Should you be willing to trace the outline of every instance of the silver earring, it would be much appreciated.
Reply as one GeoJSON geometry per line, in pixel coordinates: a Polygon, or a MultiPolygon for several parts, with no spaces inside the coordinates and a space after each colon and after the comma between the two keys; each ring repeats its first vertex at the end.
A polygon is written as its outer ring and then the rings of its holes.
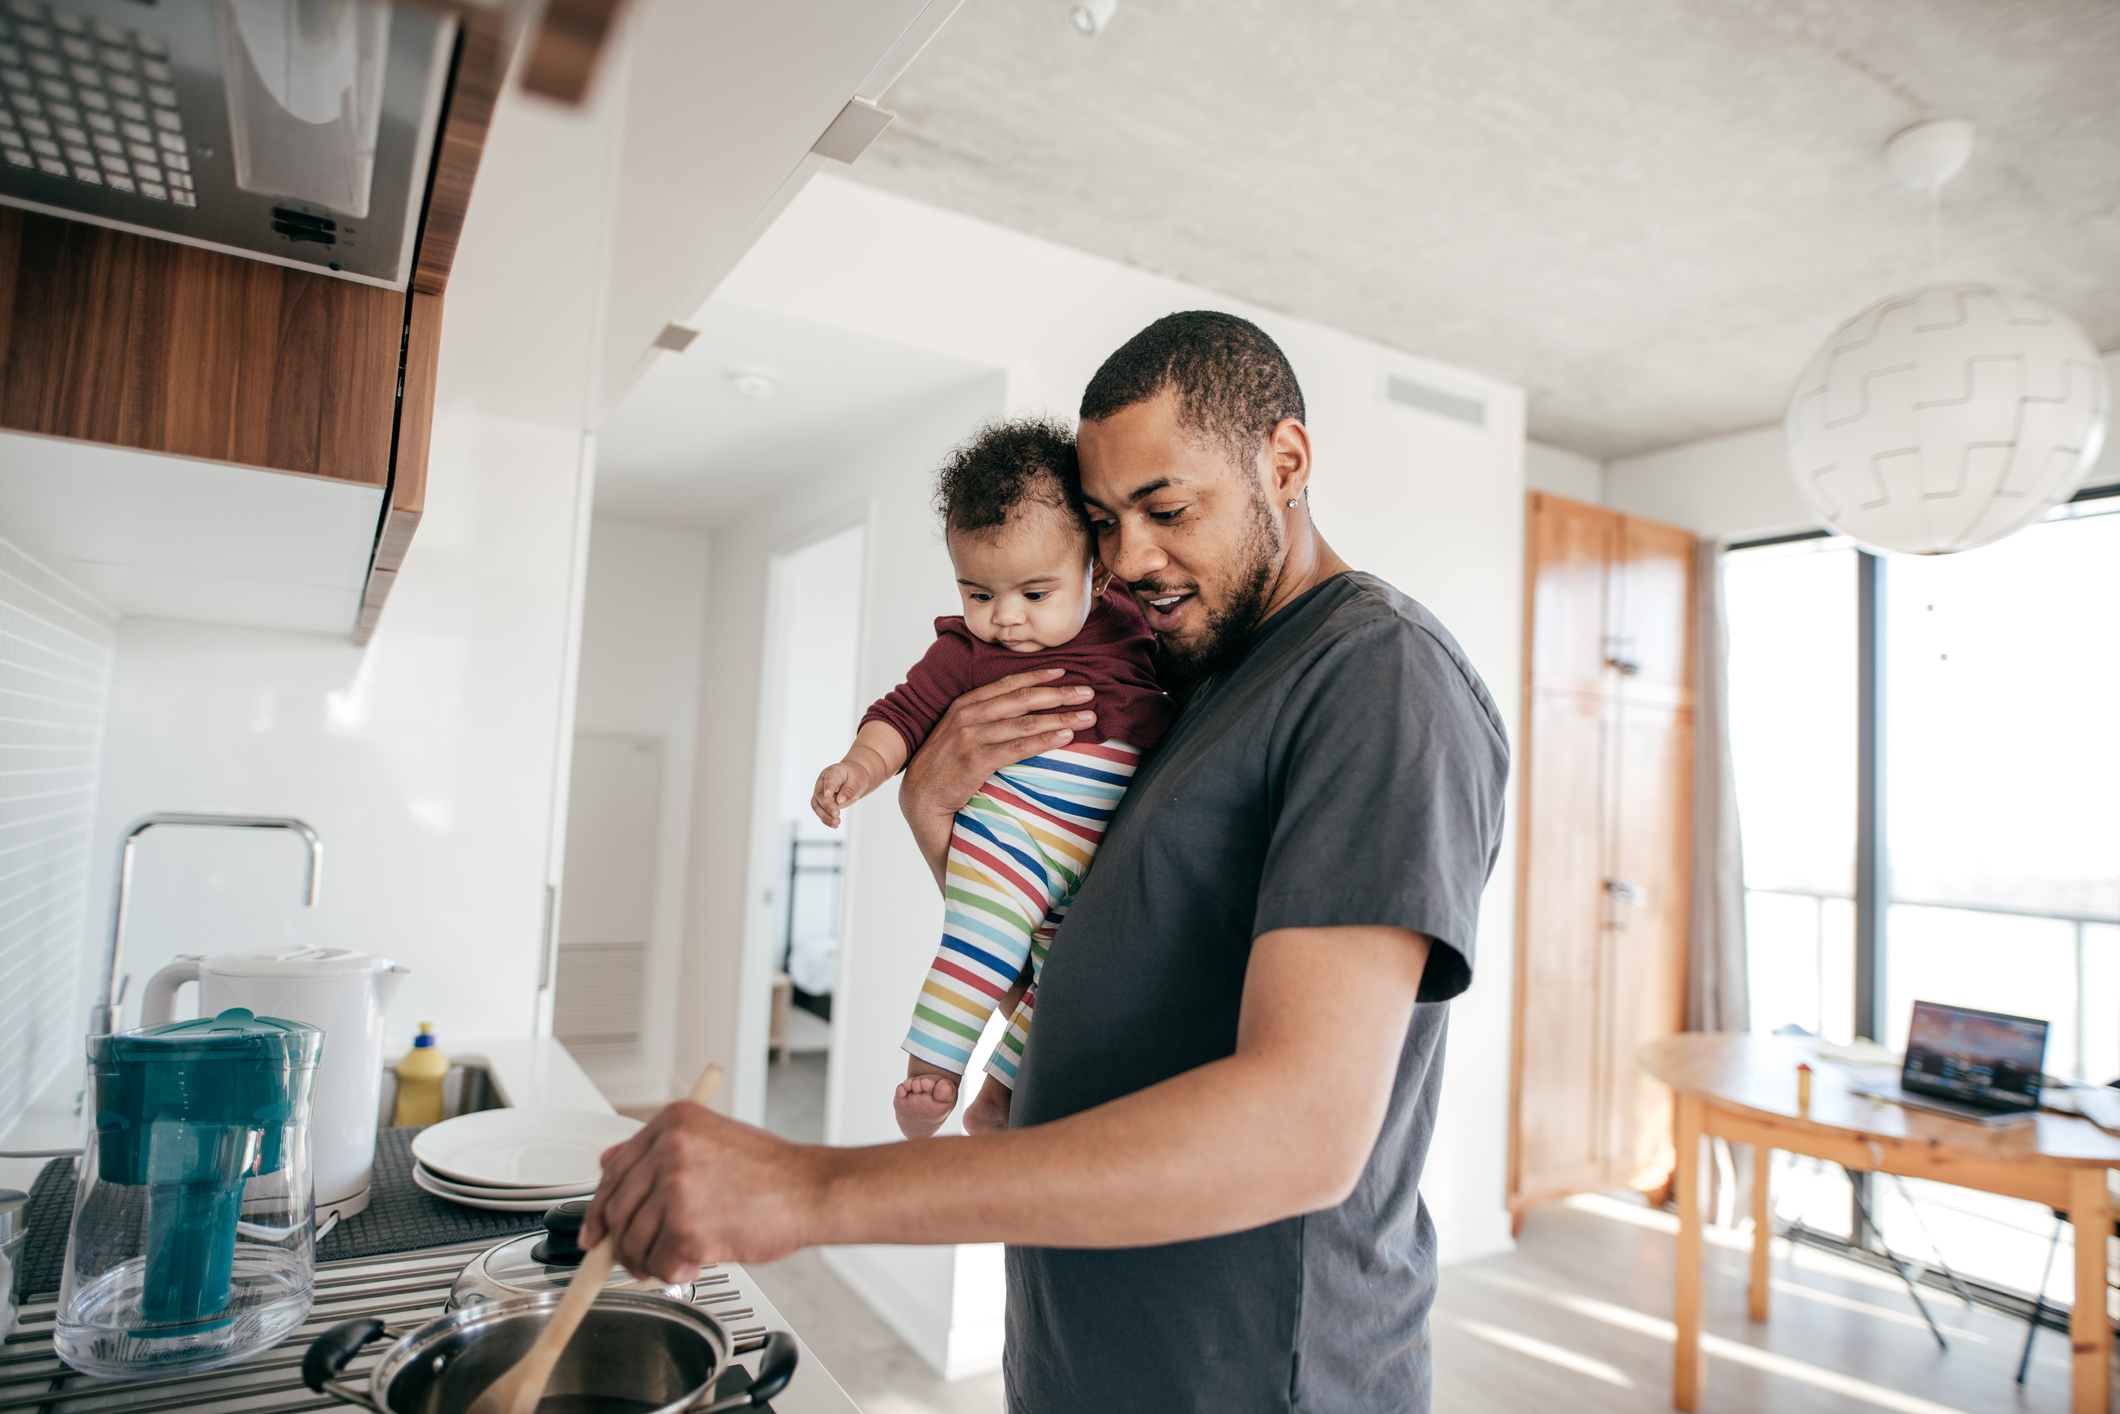
{"type": "Polygon", "coordinates": [[[1287,503],[1288,507],[1293,508],[1297,507],[1299,501],[1291,499],[1287,503]]]}

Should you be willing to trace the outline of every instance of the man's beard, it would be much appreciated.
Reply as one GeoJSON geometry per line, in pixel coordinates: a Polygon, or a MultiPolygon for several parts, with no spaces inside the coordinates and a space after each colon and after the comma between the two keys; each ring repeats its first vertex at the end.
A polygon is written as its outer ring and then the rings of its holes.
{"type": "MultiPolygon", "coordinates": [[[[1263,494],[1253,487],[1251,524],[1240,549],[1240,576],[1226,603],[1207,613],[1204,631],[1197,641],[1184,644],[1159,634],[1157,645],[1158,674],[1171,688],[1181,687],[1228,670],[1242,659],[1268,605],[1269,589],[1282,557],[1282,535],[1263,494]]],[[[1153,589],[1145,582],[1140,589],[1153,589]]]]}

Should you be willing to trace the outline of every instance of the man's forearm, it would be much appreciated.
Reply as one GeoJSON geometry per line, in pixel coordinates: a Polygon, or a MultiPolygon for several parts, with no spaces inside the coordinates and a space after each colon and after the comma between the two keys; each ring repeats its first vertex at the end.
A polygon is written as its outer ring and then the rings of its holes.
{"type": "Polygon", "coordinates": [[[913,834],[916,844],[928,866],[939,890],[946,891],[946,865],[953,829],[954,815],[943,815],[922,807],[901,790],[901,810],[913,834]]]}
{"type": "Polygon", "coordinates": [[[1306,1020],[1251,1009],[1236,1054],[1068,1118],[1006,1133],[861,1149],[821,1149],[809,1155],[812,1243],[993,1241],[1036,1246],[1113,1247],[1175,1242],[1235,1231],[1341,1203],[1365,1164],[1379,1130],[1428,949],[1427,939],[1390,929],[1293,930],[1259,939],[1246,993],[1315,988],[1333,962],[1378,984],[1366,995],[1344,995],[1334,1007],[1343,1025],[1321,1049],[1316,1007],[1298,1008],[1306,1020]]]}
{"type": "Polygon", "coordinates": [[[583,1233],[593,1243],[610,1226],[627,1270],[674,1282],[705,1261],[772,1261],[802,1246],[826,1243],[935,1243],[996,1240],[1025,1245],[1100,1247],[1160,1244],[1236,1231],[1339,1203],[1360,1179],[1388,1106],[1429,945],[1418,935],[1384,926],[1276,930],[1253,943],[1234,1054],[1068,1118],[1002,1133],[847,1150],[795,1145],[689,1105],[672,1105],[611,1154],[583,1233]]]}
{"type": "Polygon", "coordinates": [[[1259,1151],[1259,1137],[1284,1130],[1286,1109],[1302,1104],[1308,1087],[1265,1072],[1271,1062],[1236,1055],[1067,1120],[1002,1133],[861,1148],[808,1150],[810,1183],[802,1240],[806,1244],[855,1243],[911,1244],[989,1241],[1032,1246],[1115,1247],[1166,1243],[1236,1231],[1338,1203],[1345,1195],[1339,1176],[1276,1161],[1259,1151]]]}

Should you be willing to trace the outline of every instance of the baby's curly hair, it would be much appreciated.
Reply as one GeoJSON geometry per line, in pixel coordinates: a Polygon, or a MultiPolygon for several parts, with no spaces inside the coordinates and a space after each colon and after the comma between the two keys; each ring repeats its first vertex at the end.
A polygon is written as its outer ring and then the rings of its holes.
{"type": "Polygon", "coordinates": [[[934,502],[947,530],[985,537],[1003,529],[1021,506],[1046,506],[1062,512],[1087,532],[1089,524],[1080,499],[1079,471],[1074,435],[1063,423],[1044,417],[1024,417],[989,424],[951,453],[937,474],[934,502]]]}

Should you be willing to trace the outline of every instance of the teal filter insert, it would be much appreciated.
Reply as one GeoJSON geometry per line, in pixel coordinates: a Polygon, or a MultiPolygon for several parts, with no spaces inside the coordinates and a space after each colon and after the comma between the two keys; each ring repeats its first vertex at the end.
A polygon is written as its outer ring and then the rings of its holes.
{"type": "Polygon", "coordinates": [[[55,1337],[62,1359],[94,1374],[141,1373],[146,1368],[226,1363],[276,1339],[306,1314],[313,1285],[314,1246],[308,1150],[310,1088],[324,1033],[304,1023],[259,1017],[239,1007],[208,1018],[88,1039],[95,1137],[77,1201],[55,1337]]]}

